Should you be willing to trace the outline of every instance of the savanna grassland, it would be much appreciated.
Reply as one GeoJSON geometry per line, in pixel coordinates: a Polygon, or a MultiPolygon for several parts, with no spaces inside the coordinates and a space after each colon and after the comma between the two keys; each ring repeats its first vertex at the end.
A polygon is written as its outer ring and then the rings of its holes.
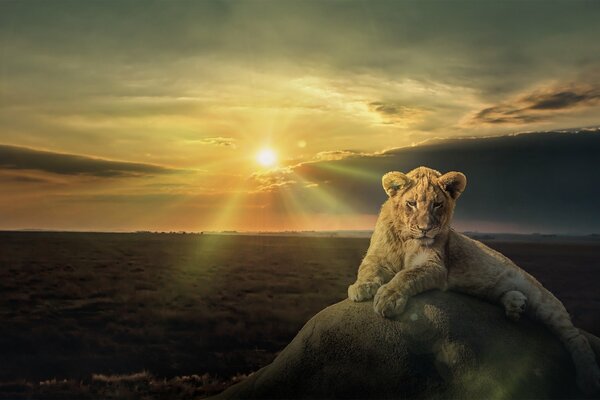
{"type": "MultiPolygon", "coordinates": [[[[309,318],[323,308],[345,298],[347,286],[354,280],[357,267],[368,246],[368,239],[361,238],[159,234],[61,233],[39,232],[0,232],[0,398],[110,397],[153,398],[200,397],[220,390],[236,379],[269,363],[309,318]],[[122,386],[115,392],[115,380],[122,386]]],[[[536,239],[513,241],[488,240],[488,244],[508,256],[535,276],[562,300],[577,326],[600,335],[600,293],[597,289],[600,273],[600,240],[544,240],[536,239]]]]}

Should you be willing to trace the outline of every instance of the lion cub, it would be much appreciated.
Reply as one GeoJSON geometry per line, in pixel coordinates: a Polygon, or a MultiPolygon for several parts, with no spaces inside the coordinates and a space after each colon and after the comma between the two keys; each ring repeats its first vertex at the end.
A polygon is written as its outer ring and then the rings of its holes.
{"type": "Polygon", "coordinates": [[[600,389],[600,372],[588,340],[573,325],[563,304],[530,275],[504,256],[481,243],[452,230],[450,224],[457,199],[466,187],[466,178],[461,172],[449,172],[444,175],[430,168],[419,167],[406,174],[398,172],[389,172],[382,177],[382,184],[389,198],[383,205],[367,252],[359,268],[357,281],[348,288],[348,297],[354,301],[362,301],[374,298],[374,311],[384,317],[392,317],[402,313],[409,298],[417,294],[431,289],[452,290],[469,294],[502,304],[509,319],[518,320],[522,312],[544,323],[559,337],[571,354],[576,367],[579,387],[586,393],[597,393],[600,389]]]}

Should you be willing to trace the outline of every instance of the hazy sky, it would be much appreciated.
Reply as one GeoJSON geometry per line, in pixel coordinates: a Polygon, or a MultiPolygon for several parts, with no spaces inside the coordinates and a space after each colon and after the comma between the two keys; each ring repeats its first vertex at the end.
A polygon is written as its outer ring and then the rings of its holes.
{"type": "MultiPolygon", "coordinates": [[[[0,229],[29,228],[114,230],[171,230],[370,229],[384,195],[379,182],[383,168],[398,169],[438,162],[420,147],[427,140],[500,136],[526,131],[550,131],[600,125],[600,3],[596,1],[530,2],[498,1],[173,1],[2,1],[0,10],[0,229]],[[271,148],[278,158],[275,166],[263,166],[255,159],[262,148],[271,148]],[[320,168],[330,175],[312,173],[320,168]]],[[[451,162],[454,153],[446,150],[438,168],[457,166],[480,178],[470,182],[456,224],[471,230],[600,232],[600,219],[590,201],[600,193],[579,183],[571,198],[549,203],[563,218],[554,224],[544,220],[532,194],[549,194],[536,185],[521,184],[536,179],[541,170],[562,168],[594,182],[594,157],[572,144],[584,139],[596,144],[600,131],[573,134],[541,134],[531,144],[524,139],[498,143],[491,139],[451,141],[453,147],[470,149],[468,164],[451,162]],[[506,166],[540,153],[536,171],[519,171],[516,188],[528,193],[510,197],[514,204],[505,207],[496,201],[515,178],[498,173],[498,159],[480,154],[494,154],[495,145],[501,146],[506,166]],[[577,204],[594,215],[568,211],[577,204]],[[553,161],[561,148],[560,163],[553,161]]],[[[456,161],[467,161],[458,151],[456,161]]]]}

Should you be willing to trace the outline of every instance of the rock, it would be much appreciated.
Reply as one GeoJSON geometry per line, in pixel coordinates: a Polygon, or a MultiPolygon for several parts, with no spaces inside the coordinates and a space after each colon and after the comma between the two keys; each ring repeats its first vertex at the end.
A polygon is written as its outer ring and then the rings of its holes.
{"type": "Polygon", "coordinates": [[[412,298],[403,315],[393,320],[381,318],[373,312],[372,302],[356,303],[346,300],[326,308],[311,319],[272,363],[217,396],[218,399],[314,398],[420,398],[433,399],[460,398],[465,399],[572,398],[583,397],[576,387],[574,366],[565,348],[545,327],[526,319],[516,322],[506,319],[502,308],[474,298],[451,292],[431,291],[412,298]]]}

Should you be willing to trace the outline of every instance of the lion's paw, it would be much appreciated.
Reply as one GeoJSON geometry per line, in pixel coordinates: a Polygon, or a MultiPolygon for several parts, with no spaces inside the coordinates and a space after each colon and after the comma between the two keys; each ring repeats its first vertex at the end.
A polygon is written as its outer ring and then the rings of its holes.
{"type": "Polygon", "coordinates": [[[501,301],[505,309],[506,316],[510,319],[517,322],[520,318],[521,314],[525,311],[527,303],[527,298],[522,292],[518,291],[509,291],[502,296],[501,301]]]}
{"type": "Polygon", "coordinates": [[[374,300],[374,309],[377,314],[387,318],[393,317],[402,314],[407,302],[407,298],[396,289],[387,284],[382,286],[381,286],[375,295],[374,300]]]}
{"type": "Polygon", "coordinates": [[[595,365],[578,371],[577,378],[577,383],[580,389],[587,395],[596,395],[600,394],[600,369],[595,365]]]}
{"type": "Polygon", "coordinates": [[[380,288],[381,284],[376,282],[358,282],[358,281],[348,287],[348,298],[353,301],[358,302],[369,300],[374,297],[376,292],[380,288]]]}

